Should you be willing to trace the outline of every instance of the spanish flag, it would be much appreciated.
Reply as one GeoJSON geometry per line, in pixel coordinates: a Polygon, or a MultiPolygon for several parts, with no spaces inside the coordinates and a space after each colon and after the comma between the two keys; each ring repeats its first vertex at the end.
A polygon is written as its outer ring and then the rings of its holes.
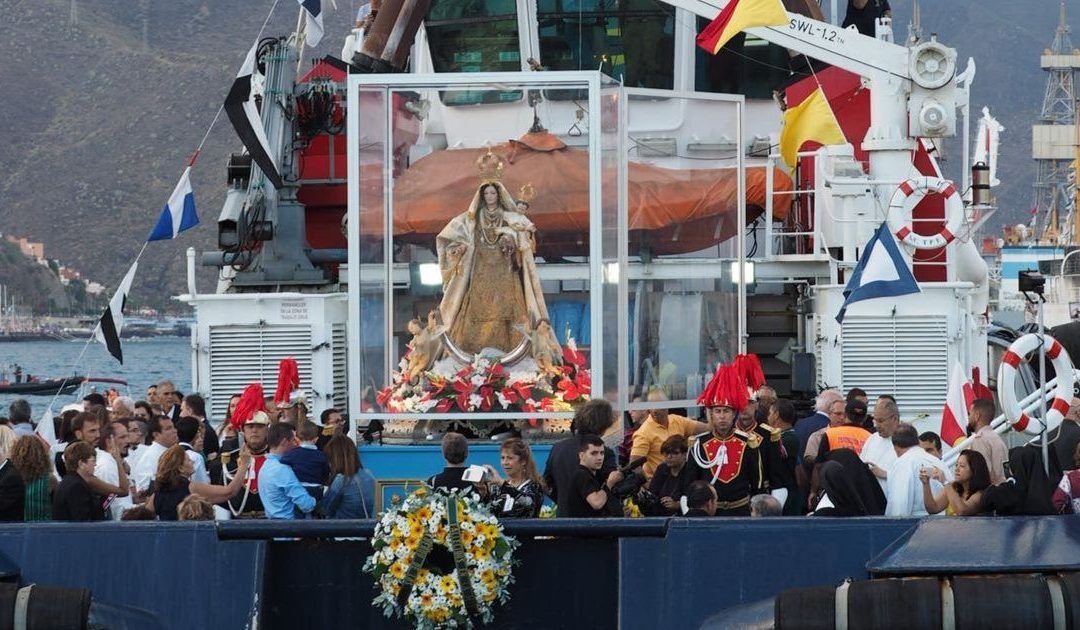
{"type": "Polygon", "coordinates": [[[795,166],[798,151],[806,142],[814,141],[824,145],[840,144],[846,141],[844,134],[821,88],[817,87],[803,102],[786,110],[783,116],[783,125],[780,135],[780,148],[783,159],[790,166],[795,166]]]}
{"type": "Polygon", "coordinates": [[[773,26],[785,24],[788,20],[788,15],[781,0],[730,0],[715,19],[697,36],[696,41],[699,46],[715,55],[736,34],[748,28],[759,26],[773,26]]]}

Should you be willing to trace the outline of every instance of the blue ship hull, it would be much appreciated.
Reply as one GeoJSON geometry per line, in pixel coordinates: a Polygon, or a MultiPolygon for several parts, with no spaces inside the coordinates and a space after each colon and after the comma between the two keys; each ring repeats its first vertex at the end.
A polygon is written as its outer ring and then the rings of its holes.
{"type": "MultiPolygon", "coordinates": [[[[494,628],[695,628],[721,610],[775,596],[785,588],[829,584],[872,576],[1075,570],[1080,564],[1076,517],[932,519],[855,518],[534,520],[507,522],[507,529],[522,541],[509,604],[498,610],[494,628]]],[[[92,588],[97,619],[111,628],[359,628],[404,628],[372,608],[373,582],[360,568],[371,549],[365,540],[340,540],[370,533],[374,521],[237,521],[220,523],[142,523],[6,525],[0,528],[0,551],[13,561],[6,573],[20,573],[22,582],[92,588]]]]}

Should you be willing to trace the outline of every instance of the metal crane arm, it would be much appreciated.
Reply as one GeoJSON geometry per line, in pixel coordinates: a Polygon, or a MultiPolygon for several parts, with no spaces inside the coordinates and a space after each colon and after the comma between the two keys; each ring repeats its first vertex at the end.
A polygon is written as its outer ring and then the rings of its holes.
{"type": "MultiPolygon", "coordinates": [[[[789,12],[789,19],[787,25],[749,28],[746,32],[756,37],[863,76],[870,77],[878,73],[883,73],[902,79],[910,79],[907,48],[896,44],[864,35],[852,28],[845,29],[798,14],[789,12]]],[[[728,0],[662,0],[666,3],[711,20],[728,4],[728,0]]]]}

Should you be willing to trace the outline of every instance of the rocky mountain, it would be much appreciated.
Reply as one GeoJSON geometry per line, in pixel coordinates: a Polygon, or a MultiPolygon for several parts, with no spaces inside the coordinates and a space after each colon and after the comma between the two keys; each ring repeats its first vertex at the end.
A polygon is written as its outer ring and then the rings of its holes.
{"type": "Polygon", "coordinates": [[[105,302],[101,299],[96,299],[86,293],[85,284],[80,280],[73,280],[66,286],[61,283],[55,266],[46,267],[23,255],[18,246],[0,238],[0,283],[15,300],[18,311],[23,312],[26,308],[35,313],[81,313],[100,306],[105,302]]]}
{"type": "MultiPolygon", "coordinates": [[[[0,104],[0,229],[44,243],[48,254],[83,270],[111,288],[118,283],[149,232],[194,149],[210,125],[244,57],[272,5],[276,7],[264,33],[284,34],[293,30],[298,10],[296,1],[233,0],[226,2],[187,0],[117,2],[110,0],[0,0],[0,104]]],[[[160,296],[159,305],[185,286],[185,248],[211,249],[217,240],[214,224],[224,197],[224,167],[228,154],[241,146],[223,112],[211,132],[191,176],[202,223],[176,240],[151,243],[141,260],[134,293],[160,296]]],[[[326,18],[325,54],[338,47],[349,23],[348,2],[338,2],[342,9],[326,18]]],[[[214,276],[205,273],[203,280],[208,285],[214,276]]]]}
{"type": "MultiPolygon", "coordinates": [[[[0,0],[0,173],[0,229],[44,242],[49,256],[60,258],[114,287],[141,245],[191,153],[215,116],[236,71],[271,6],[276,6],[265,32],[277,35],[293,30],[298,7],[294,0],[175,0],[152,2],[148,0],[0,0]]],[[[1031,200],[1030,125],[1038,112],[1047,77],[1038,69],[1039,55],[1052,39],[1058,13],[1056,0],[955,0],[932,2],[922,1],[924,36],[936,31],[942,41],[959,49],[962,61],[972,55],[978,64],[972,103],[975,112],[988,103],[1004,125],[999,224],[1025,219],[1031,200]]],[[[160,295],[159,304],[184,287],[184,250],[191,245],[203,250],[215,246],[214,221],[223,199],[226,156],[240,145],[223,114],[211,131],[192,177],[203,224],[174,241],[152,243],[143,257],[135,288],[142,296],[160,295]]],[[[338,10],[326,13],[326,39],[316,54],[337,51],[358,0],[337,0],[338,10]]],[[[897,37],[904,38],[912,0],[893,0],[897,37]]],[[[946,146],[950,173],[958,174],[960,145],[956,139],[946,146]]],[[[201,277],[207,287],[212,276],[201,277]]]]}

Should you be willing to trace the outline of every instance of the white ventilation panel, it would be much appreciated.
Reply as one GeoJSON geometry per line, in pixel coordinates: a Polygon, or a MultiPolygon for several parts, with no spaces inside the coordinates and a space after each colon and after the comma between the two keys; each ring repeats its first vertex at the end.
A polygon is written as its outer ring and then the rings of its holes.
{"type": "Polygon", "coordinates": [[[348,408],[348,400],[347,345],[346,328],[343,323],[332,324],[332,347],[333,391],[332,395],[333,405],[336,409],[344,410],[348,408]]]}
{"type": "MultiPolygon", "coordinates": [[[[223,419],[226,415],[229,398],[234,394],[240,394],[249,383],[261,381],[266,397],[272,397],[276,388],[279,361],[290,356],[297,360],[301,386],[308,401],[312,400],[312,334],[310,325],[210,325],[209,330],[209,400],[212,419],[223,419]]],[[[337,360],[337,346],[335,342],[335,363],[337,360]]]]}
{"type": "Polygon", "coordinates": [[[866,316],[848,315],[842,325],[842,387],[845,391],[855,386],[866,390],[871,400],[882,394],[890,394],[896,397],[903,416],[908,417],[920,413],[939,413],[947,396],[949,344],[947,321],[946,316],[866,316]]]}

